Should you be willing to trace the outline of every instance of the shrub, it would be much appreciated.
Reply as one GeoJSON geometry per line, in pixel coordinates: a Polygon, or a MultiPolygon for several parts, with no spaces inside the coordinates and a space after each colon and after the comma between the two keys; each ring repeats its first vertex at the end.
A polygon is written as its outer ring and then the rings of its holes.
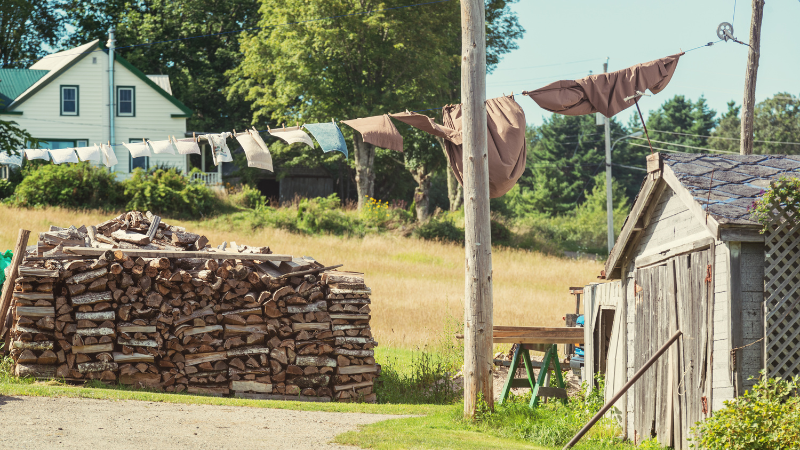
{"type": "Polygon", "coordinates": [[[14,193],[15,187],[9,180],[4,179],[0,179],[0,199],[3,199],[9,197],[14,193]]]}
{"type": "Polygon", "coordinates": [[[136,169],[131,178],[123,183],[125,197],[129,199],[125,208],[132,210],[149,210],[157,214],[167,214],[173,217],[181,217],[196,218],[213,214],[218,206],[218,202],[210,189],[200,180],[192,180],[179,174],[176,170],[172,169],[165,170],[159,169],[151,173],[147,173],[140,169],[136,169]]]}
{"type": "Polygon", "coordinates": [[[23,170],[25,177],[17,187],[11,203],[17,206],[42,206],[47,205],[77,208],[88,208],[115,209],[122,205],[123,199],[120,193],[119,183],[114,179],[114,174],[110,173],[104,168],[93,166],[87,162],[76,164],[62,164],[32,165],[26,166],[23,170]]]}
{"type": "Polygon", "coordinates": [[[416,237],[428,240],[439,240],[460,243],[464,244],[464,229],[457,226],[452,218],[446,214],[440,214],[432,217],[426,222],[415,229],[413,233],[416,237]]]}
{"type": "Polygon", "coordinates": [[[779,450],[796,448],[800,439],[800,398],[797,393],[800,386],[800,376],[788,381],[778,378],[768,378],[762,374],[762,378],[752,389],[736,399],[724,402],[725,408],[715,412],[713,416],[697,424],[692,430],[695,437],[692,447],[712,450],[722,449],[741,450],[779,450]]]}
{"type": "Polygon", "coordinates": [[[267,200],[265,196],[261,194],[261,191],[246,184],[244,184],[238,189],[233,189],[230,193],[230,203],[236,206],[249,209],[257,209],[266,205],[267,200]]]}

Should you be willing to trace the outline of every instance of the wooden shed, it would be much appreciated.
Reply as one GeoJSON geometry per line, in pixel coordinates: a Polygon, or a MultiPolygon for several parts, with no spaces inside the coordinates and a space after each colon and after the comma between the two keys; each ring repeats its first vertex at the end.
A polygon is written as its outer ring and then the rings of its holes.
{"type": "Polygon", "coordinates": [[[648,173],[604,268],[606,282],[585,286],[586,377],[604,372],[606,379],[606,399],[610,398],[678,328],[685,334],[615,406],[627,438],[639,442],[654,435],[662,445],[688,450],[690,427],[748,389],[763,369],[771,376],[789,377],[800,373],[800,253],[800,235],[794,211],[786,211],[776,204],[776,218],[766,230],[750,216],[749,208],[779,176],[800,176],[800,156],[766,155],[653,154],[647,158],[648,173]]]}

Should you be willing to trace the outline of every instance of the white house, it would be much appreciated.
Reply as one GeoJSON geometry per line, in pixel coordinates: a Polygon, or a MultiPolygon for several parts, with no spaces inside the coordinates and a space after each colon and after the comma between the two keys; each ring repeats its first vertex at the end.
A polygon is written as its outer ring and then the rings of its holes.
{"type": "MultiPolygon", "coordinates": [[[[162,140],[172,136],[183,138],[186,133],[186,122],[193,112],[172,94],[168,75],[146,75],[117,54],[114,59],[114,116],[112,122],[109,104],[109,51],[98,39],[84,45],[47,56],[26,69],[0,69],[0,119],[15,121],[34,137],[42,141],[41,147],[54,149],[76,147],[105,143],[113,139],[115,144],[141,141],[145,139],[162,140]]],[[[156,165],[171,165],[187,173],[191,166],[188,155],[154,154],[150,157],[132,158],[125,147],[118,145],[114,147],[119,163],[112,169],[125,179],[135,167],[147,168],[156,165]]]]}

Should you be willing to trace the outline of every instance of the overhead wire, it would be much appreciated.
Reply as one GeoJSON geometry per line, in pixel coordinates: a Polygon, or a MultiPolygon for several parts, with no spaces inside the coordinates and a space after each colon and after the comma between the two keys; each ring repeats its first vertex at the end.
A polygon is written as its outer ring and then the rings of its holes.
{"type": "MultiPolygon", "coordinates": [[[[728,153],[738,153],[738,152],[718,150],[680,144],[663,141],[653,140],[649,141],[657,143],[664,145],[669,145],[686,148],[701,150],[713,152],[728,153]]],[[[648,140],[643,138],[637,137],[631,137],[631,139],[642,140],[648,140]]]]}
{"type": "MultiPolygon", "coordinates": [[[[650,130],[654,132],[677,135],[694,137],[711,138],[727,140],[733,140],[740,141],[740,138],[724,137],[719,136],[701,135],[685,133],[664,131],[658,130],[650,130]]],[[[754,142],[762,143],[779,144],[796,145],[800,145],[800,142],[769,141],[765,140],[754,140],[754,142]]]]}

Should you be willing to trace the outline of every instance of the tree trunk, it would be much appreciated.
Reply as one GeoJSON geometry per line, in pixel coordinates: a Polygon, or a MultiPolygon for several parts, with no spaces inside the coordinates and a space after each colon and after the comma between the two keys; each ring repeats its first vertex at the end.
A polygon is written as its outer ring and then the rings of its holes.
{"type": "Polygon", "coordinates": [[[412,175],[418,184],[418,188],[415,188],[414,199],[418,222],[422,223],[428,220],[429,214],[429,197],[431,185],[430,175],[427,171],[425,165],[421,165],[411,170],[412,175]]]}
{"type": "Polygon", "coordinates": [[[367,197],[374,197],[374,181],[375,177],[374,172],[375,146],[371,144],[364,142],[360,134],[356,132],[354,135],[355,159],[356,169],[356,177],[358,200],[358,210],[362,209],[367,202],[367,197]]]}
{"type": "Polygon", "coordinates": [[[753,0],[752,5],[751,26],[749,44],[749,50],[746,73],[744,95],[742,109],[740,153],[745,155],[752,154],[754,137],[753,131],[756,82],[760,53],[760,33],[763,14],[764,0],[753,0]]]}
{"type": "Polygon", "coordinates": [[[457,180],[451,166],[449,166],[449,157],[446,150],[445,142],[443,138],[437,137],[437,139],[445,155],[445,157],[448,162],[448,166],[446,170],[449,206],[449,211],[457,211],[463,203],[463,189],[461,185],[457,180]]]}

